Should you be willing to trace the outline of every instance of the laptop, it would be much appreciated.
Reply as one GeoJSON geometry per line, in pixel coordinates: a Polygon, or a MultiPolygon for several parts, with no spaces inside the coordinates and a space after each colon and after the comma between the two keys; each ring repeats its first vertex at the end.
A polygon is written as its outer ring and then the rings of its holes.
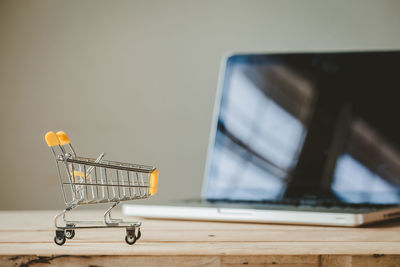
{"type": "Polygon", "coordinates": [[[127,204],[123,206],[123,214],[151,218],[225,221],[344,226],[352,227],[400,217],[400,129],[399,125],[400,103],[396,94],[400,89],[400,51],[372,51],[368,52],[344,52],[261,54],[232,54],[223,59],[221,70],[219,86],[217,91],[202,192],[202,199],[181,201],[159,205],[143,205],[127,204]]]}

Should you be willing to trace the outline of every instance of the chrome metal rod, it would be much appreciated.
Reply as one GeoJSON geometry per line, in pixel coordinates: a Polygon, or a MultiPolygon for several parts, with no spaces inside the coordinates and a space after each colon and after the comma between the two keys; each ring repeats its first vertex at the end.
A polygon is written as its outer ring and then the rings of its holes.
{"type": "Polygon", "coordinates": [[[116,202],[109,208],[108,208],[104,214],[104,223],[107,225],[112,224],[116,224],[122,221],[123,220],[117,219],[112,219],[111,214],[112,209],[116,207],[120,202],[118,202],[120,201],[116,202]],[[110,220],[107,220],[107,216],[108,218],[110,220]]]}
{"type": "MultiPolygon", "coordinates": [[[[97,158],[94,163],[99,163],[105,155],[105,152],[102,152],[97,158]]],[[[87,171],[87,176],[89,176],[94,168],[96,166],[90,166],[87,171]]]]}
{"type": "Polygon", "coordinates": [[[64,223],[67,224],[67,220],[65,218],[65,214],[73,209],[77,207],[77,205],[73,205],[71,206],[70,206],[65,209],[61,212],[56,215],[54,219],[54,223],[56,228],[61,228],[61,226],[59,226],[58,227],[57,222],[60,216],[62,216],[64,223]]]}

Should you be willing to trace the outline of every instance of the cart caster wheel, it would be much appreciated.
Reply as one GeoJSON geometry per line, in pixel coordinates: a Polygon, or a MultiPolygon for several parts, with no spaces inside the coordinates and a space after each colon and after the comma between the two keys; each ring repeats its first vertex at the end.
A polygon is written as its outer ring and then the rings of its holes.
{"type": "Polygon", "coordinates": [[[56,230],[56,234],[54,238],[54,242],[58,245],[60,246],[64,244],[66,242],[66,238],[64,230],[56,230]]]}
{"type": "Polygon", "coordinates": [[[73,239],[75,235],[75,231],[73,230],[66,230],[65,235],[66,238],[69,239],[73,239]]]}
{"type": "Polygon", "coordinates": [[[61,237],[56,235],[54,238],[54,241],[57,245],[62,246],[66,241],[66,239],[64,235],[61,237]]]}
{"type": "Polygon", "coordinates": [[[136,236],[136,240],[139,240],[141,237],[141,232],[139,228],[138,231],[138,232],[136,236]]]}
{"type": "Polygon", "coordinates": [[[137,241],[137,239],[134,235],[132,236],[126,235],[125,240],[127,244],[132,245],[137,241]]]}

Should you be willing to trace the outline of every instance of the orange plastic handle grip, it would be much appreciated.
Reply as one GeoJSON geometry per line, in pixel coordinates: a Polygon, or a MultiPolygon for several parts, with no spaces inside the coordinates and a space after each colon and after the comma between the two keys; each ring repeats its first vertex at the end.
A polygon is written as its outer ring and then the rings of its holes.
{"type": "Polygon", "coordinates": [[[50,131],[46,133],[45,138],[46,142],[49,147],[51,147],[55,146],[60,145],[60,143],[59,138],[58,138],[56,133],[52,131],[50,131]]]}
{"type": "Polygon", "coordinates": [[[160,170],[156,169],[152,171],[150,175],[150,184],[149,191],[150,195],[153,195],[157,193],[158,189],[158,181],[159,171],[160,170]]]}
{"type": "Polygon", "coordinates": [[[58,138],[61,145],[63,146],[71,143],[70,139],[69,138],[65,132],[63,131],[58,131],[56,135],[57,135],[58,138]]]}

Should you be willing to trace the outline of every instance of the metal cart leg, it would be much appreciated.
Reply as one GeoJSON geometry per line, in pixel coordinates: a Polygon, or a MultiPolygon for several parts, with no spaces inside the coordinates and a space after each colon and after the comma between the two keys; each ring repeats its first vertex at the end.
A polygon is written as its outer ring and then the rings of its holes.
{"type": "Polygon", "coordinates": [[[104,223],[107,225],[114,225],[119,223],[123,220],[121,219],[114,219],[111,217],[111,213],[112,209],[116,207],[120,202],[115,202],[110,208],[106,210],[106,212],[104,214],[104,223]]]}
{"type": "Polygon", "coordinates": [[[60,216],[64,217],[63,218],[64,223],[67,224],[68,224],[65,218],[65,214],[78,206],[74,205],[71,205],[73,206],[68,207],[61,212],[55,216],[54,220],[55,226],[57,229],[62,228],[62,227],[57,224],[57,222],[60,216]]]}
{"type": "Polygon", "coordinates": [[[66,242],[66,238],[71,239],[75,236],[75,232],[73,229],[69,229],[65,230],[65,227],[59,226],[57,222],[58,222],[58,219],[62,216],[64,222],[67,227],[75,228],[73,227],[76,225],[67,222],[66,217],[65,219],[65,214],[70,211],[76,207],[76,204],[72,206],[68,207],[61,212],[55,216],[54,220],[55,226],[57,230],[55,232],[54,242],[58,245],[62,245],[66,242]]]}

